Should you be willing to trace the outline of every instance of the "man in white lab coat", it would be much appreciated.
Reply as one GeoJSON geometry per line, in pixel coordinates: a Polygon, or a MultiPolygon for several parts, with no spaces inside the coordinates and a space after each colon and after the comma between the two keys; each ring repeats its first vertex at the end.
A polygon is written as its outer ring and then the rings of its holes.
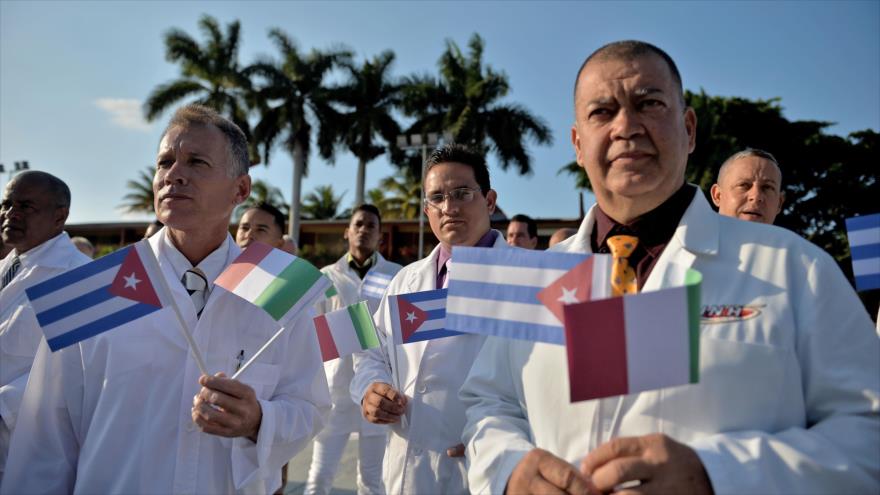
{"type": "MultiPolygon", "coordinates": [[[[344,449],[352,432],[358,432],[358,494],[384,494],[382,483],[382,464],[388,427],[367,422],[361,415],[360,407],[352,402],[349,390],[353,372],[353,357],[347,356],[324,363],[333,406],[324,429],[316,438],[304,494],[329,494],[344,449]]],[[[364,204],[355,208],[343,235],[348,244],[348,252],[336,262],[321,269],[337,288],[338,295],[320,305],[320,312],[330,311],[365,300],[373,314],[376,310],[387,283],[403,266],[385,259],[378,250],[381,239],[381,214],[374,205],[364,204]]]]}
{"type": "Polygon", "coordinates": [[[42,335],[33,311],[27,301],[24,289],[91,260],[77,249],[63,229],[69,213],[71,199],[70,190],[64,182],[50,174],[40,171],[27,171],[17,175],[7,184],[0,207],[0,227],[4,243],[15,248],[0,263],[0,481],[2,481],[6,457],[30,369],[42,335]]]}
{"type": "Polygon", "coordinates": [[[320,427],[330,403],[313,328],[307,315],[293,315],[279,324],[261,309],[210,283],[241,253],[227,230],[232,209],[249,195],[247,142],[239,128],[212,110],[193,104],[177,111],[163,134],[159,149],[154,187],[157,216],[166,226],[149,240],[172,295],[213,376],[201,375],[170,307],[53,353],[41,342],[28,384],[11,447],[1,493],[272,493],[280,484],[280,467],[308,442],[320,427]],[[289,330],[237,380],[227,378],[283,325],[289,330]]]}
{"type": "Polygon", "coordinates": [[[424,183],[426,198],[424,208],[432,230],[441,242],[428,257],[404,267],[391,282],[375,317],[385,351],[370,350],[355,357],[355,375],[351,385],[351,398],[361,406],[364,417],[372,423],[392,425],[383,466],[385,488],[389,494],[416,493],[468,493],[464,455],[460,439],[465,420],[464,406],[457,398],[458,391],[484,340],[482,335],[465,335],[395,346],[391,334],[391,316],[387,296],[444,288],[450,271],[454,271],[454,262],[448,264],[453,246],[507,247],[503,234],[491,229],[489,218],[495,208],[496,192],[491,189],[488,170],[482,157],[458,145],[446,145],[435,151],[427,162],[424,183]],[[401,425],[401,415],[405,413],[407,422],[401,425]]]}
{"type": "Polygon", "coordinates": [[[680,75],[670,57],[653,45],[632,41],[608,44],[588,58],[577,77],[572,138],[578,161],[586,170],[597,199],[577,234],[554,249],[573,252],[610,252],[606,241],[619,234],[637,239],[626,262],[642,292],[675,285],[676,266],[694,268],[703,274],[699,383],[612,398],[570,403],[566,352],[564,346],[489,338],[460,393],[469,406],[464,439],[468,445],[470,486],[475,493],[605,492],[628,487],[639,493],[876,493],[880,487],[880,343],[866,312],[833,260],[822,250],[784,229],[716,215],[698,188],[684,183],[686,161],[695,144],[696,116],[684,105],[680,75]]]}

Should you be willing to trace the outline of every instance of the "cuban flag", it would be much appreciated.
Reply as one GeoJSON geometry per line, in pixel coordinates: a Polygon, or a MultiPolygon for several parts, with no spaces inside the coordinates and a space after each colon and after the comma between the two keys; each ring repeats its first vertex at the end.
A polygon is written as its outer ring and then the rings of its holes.
{"type": "Polygon", "coordinates": [[[170,303],[170,297],[163,291],[164,285],[155,283],[162,275],[155,257],[147,241],[143,240],[87,264],[73,269],[29,288],[25,291],[50,348],[53,352],[132,321],[159,310],[170,303]]]}
{"type": "Polygon", "coordinates": [[[394,343],[398,345],[459,335],[462,333],[445,329],[447,289],[434,290],[389,296],[390,310],[394,343]]]}
{"type": "Polygon", "coordinates": [[[454,247],[449,279],[446,328],[456,331],[564,345],[565,339],[562,312],[562,305],[603,297],[610,272],[607,256],[517,249],[500,249],[465,247],[454,247]],[[592,262],[586,263],[591,258],[602,261],[602,265],[593,267],[592,262]]]}
{"type": "Polygon", "coordinates": [[[380,300],[384,296],[385,292],[393,277],[392,275],[379,272],[374,270],[367,273],[361,284],[361,295],[364,297],[380,300]]]}
{"type": "Polygon", "coordinates": [[[846,219],[846,225],[852,261],[852,266],[857,290],[862,291],[880,288],[880,213],[869,215],[863,215],[846,219]]]}

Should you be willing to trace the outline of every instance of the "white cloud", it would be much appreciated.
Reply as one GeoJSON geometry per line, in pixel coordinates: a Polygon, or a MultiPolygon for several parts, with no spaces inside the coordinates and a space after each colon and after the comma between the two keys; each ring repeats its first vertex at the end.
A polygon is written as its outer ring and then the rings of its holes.
{"type": "Polygon", "coordinates": [[[139,131],[150,131],[151,125],[144,120],[141,108],[141,102],[136,99],[112,98],[100,98],[94,101],[95,105],[109,114],[113,123],[118,126],[127,129],[139,131]]]}

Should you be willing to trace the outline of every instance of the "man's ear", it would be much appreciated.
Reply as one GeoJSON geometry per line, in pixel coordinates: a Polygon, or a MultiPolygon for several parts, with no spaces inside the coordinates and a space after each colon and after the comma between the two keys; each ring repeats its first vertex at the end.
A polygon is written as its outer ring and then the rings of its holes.
{"type": "Polygon", "coordinates": [[[234,200],[235,205],[238,205],[244,202],[250,196],[251,190],[251,178],[249,174],[245,174],[235,179],[237,180],[235,193],[234,200]]]}
{"type": "Polygon", "coordinates": [[[571,137],[570,135],[572,145],[574,148],[577,163],[582,167],[584,167],[584,163],[581,154],[580,140],[579,136],[577,132],[576,124],[571,126],[571,137]]]}
{"type": "Polygon", "coordinates": [[[720,204],[721,194],[719,185],[717,183],[712,185],[710,191],[710,195],[715,206],[720,208],[720,204]]]}
{"type": "Polygon", "coordinates": [[[685,111],[684,118],[686,131],[688,136],[688,155],[694,151],[696,142],[696,135],[697,117],[693,108],[689,107],[685,111]]]}
{"type": "Polygon", "coordinates": [[[785,200],[785,192],[781,190],[780,194],[779,203],[778,207],[777,214],[781,212],[783,208],[785,200]]]}
{"type": "Polygon", "coordinates": [[[496,208],[497,194],[495,190],[491,189],[486,193],[486,198],[488,210],[490,217],[494,213],[496,208]]]}
{"type": "Polygon", "coordinates": [[[55,209],[55,214],[53,220],[54,226],[59,229],[63,229],[66,221],[69,215],[69,207],[59,207],[55,209]]]}

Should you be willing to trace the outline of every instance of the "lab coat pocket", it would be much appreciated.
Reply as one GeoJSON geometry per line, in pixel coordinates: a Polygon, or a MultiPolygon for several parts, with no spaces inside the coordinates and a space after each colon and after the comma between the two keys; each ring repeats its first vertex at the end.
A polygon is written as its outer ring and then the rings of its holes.
{"type": "Polygon", "coordinates": [[[277,365],[254,362],[242,373],[238,380],[253,388],[258,399],[270,399],[279,380],[280,372],[280,367],[277,365]]]}

